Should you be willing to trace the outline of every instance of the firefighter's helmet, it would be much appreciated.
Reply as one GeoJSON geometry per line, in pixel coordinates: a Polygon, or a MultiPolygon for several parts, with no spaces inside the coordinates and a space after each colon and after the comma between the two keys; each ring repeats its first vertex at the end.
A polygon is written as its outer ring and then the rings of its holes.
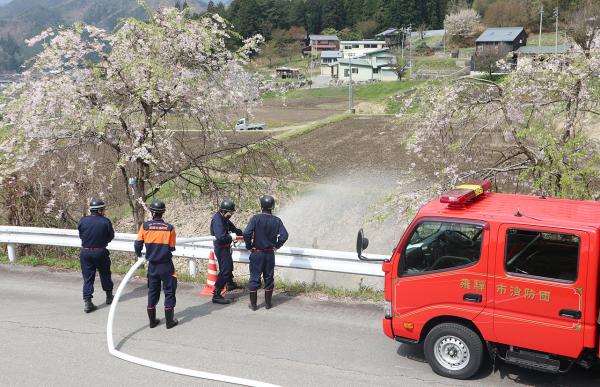
{"type": "Polygon", "coordinates": [[[103,200],[99,199],[92,199],[89,204],[89,209],[92,211],[97,211],[105,208],[105,203],[103,200]]]}
{"type": "Polygon", "coordinates": [[[272,196],[268,195],[263,195],[260,199],[260,201],[261,209],[270,211],[274,209],[275,205],[275,200],[272,196]]]}
{"type": "Polygon", "coordinates": [[[166,206],[164,202],[160,200],[155,200],[149,207],[151,211],[159,213],[164,213],[166,209],[166,206]]]}
{"type": "Polygon", "coordinates": [[[226,199],[221,203],[220,208],[219,206],[220,211],[231,212],[235,212],[235,203],[231,200],[226,199]]]}

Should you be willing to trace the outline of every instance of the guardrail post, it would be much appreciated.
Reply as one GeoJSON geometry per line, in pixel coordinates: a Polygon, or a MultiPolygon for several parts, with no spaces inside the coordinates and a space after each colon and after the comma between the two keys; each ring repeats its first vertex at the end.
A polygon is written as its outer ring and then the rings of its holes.
{"type": "Polygon", "coordinates": [[[16,244],[9,243],[7,246],[8,257],[10,262],[15,262],[16,260],[16,244]]]}
{"type": "Polygon", "coordinates": [[[188,260],[189,264],[189,275],[193,277],[195,277],[197,272],[197,265],[196,260],[195,258],[191,258],[188,260]]]}

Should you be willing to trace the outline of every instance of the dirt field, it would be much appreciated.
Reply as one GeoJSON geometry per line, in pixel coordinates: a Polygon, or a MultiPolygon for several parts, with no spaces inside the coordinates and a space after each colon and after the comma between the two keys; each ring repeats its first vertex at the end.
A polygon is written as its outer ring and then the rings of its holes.
{"type": "Polygon", "coordinates": [[[376,175],[385,175],[388,179],[400,178],[408,166],[413,160],[411,155],[406,153],[403,143],[406,138],[405,132],[397,126],[393,117],[358,116],[349,119],[321,127],[305,135],[290,140],[287,145],[292,152],[296,153],[302,161],[314,167],[313,177],[318,181],[334,175],[350,175],[354,172],[361,171],[369,171],[376,175]]]}
{"type": "Polygon", "coordinates": [[[273,128],[309,122],[319,120],[347,110],[347,102],[343,100],[331,98],[313,98],[291,99],[284,99],[277,97],[265,100],[262,106],[254,111],[255,121],[261,122],[265,122],[269,128],[273,128]]]}

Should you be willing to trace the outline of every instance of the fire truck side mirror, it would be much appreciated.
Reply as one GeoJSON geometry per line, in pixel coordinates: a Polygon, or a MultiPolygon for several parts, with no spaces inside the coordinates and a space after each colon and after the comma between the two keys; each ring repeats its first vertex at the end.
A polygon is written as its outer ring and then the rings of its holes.
{"type": "Polygon", "coordinates": [[[369,241],[364,235],[364,233],[362,229],[360,229],[357,236],[356,247],[358,257],[360,260],[374,262],[386,262],[389,260],[385,259],[376,259],[368,258],[362,255],[362,252],[368,247],[369,241]]]}
{"type": "Polygon", "coordinates": [[[358,258],[362,260],[367,260],[366,258],[362,256],[362,252],[368,247],[369,242],[367,238],[364,235],[363,229],[360,229],[357,236],[356,247],[358,258]]]}

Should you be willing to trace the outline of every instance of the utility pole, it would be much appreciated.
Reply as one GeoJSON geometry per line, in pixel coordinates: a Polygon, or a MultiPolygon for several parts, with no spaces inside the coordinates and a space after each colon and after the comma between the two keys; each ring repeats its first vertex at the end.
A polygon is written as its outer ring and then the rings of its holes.
{"type": "Polygon", "coordinates": [[[405,29],[403,26],[400,30],[402,34],[401,43],[401,58],[404,59],[404,49],[405,33],[405,29]]]}
{"type": "Polygon", "coordinates": [[[540,16],[540,20],[539,35],[538,46],[541,46],[541,38],[542,30],[543,12],[543,2],[541,2],[540,16]]]}
{"type": "Polygon", "coordinates": [[[353,84],[352,77],[352,57],[349,57],[349,77],[350,75],[349,82],[349,112],[353,114],[353,87],[352,82],[353,84]]]}
{"type": "Polygon", "coordinates": [[[556,28],[555,37],[555,54],[559,53],[558,52],[558,20],[559,10],[558,5],[555,9],[554,7],[555,24],[556,28]]]}
{"type": "Polygon", "coordinates": [[[412,57],[412,47],[413,49],[412,40],[412,24],[410,24],[408,28],[409,42],[410,46],[409,47],[409,78],[412,77],[413,70],[412,57]]]}

